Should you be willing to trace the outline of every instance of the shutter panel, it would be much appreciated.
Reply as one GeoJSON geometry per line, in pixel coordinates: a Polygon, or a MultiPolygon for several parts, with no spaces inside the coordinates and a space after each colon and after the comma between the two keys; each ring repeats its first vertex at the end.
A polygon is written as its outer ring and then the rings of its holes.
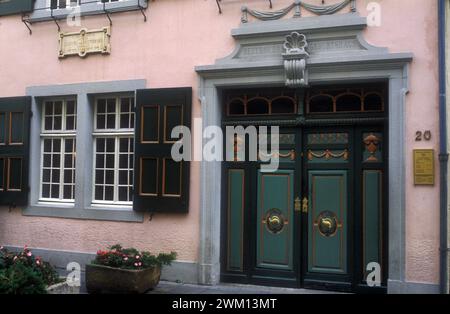
{"type": "Polygon", "coordinates": [[[189,179],[190,165],[188,161],[175,162],[171,157],[171,151],[173,143],[180,139],[171,138],[172,129],[176,126],[183,125],[190,129],[191,125],[192,88],[151,89],[138,90],[136,97],[135,157],[134,194],[133,208],[138,211],[161,212],[188,212],[189,202],[189,179]]]}
{"type": "Polygon", "coordinates": [[[29,144],[30,113],[31,103],[31,97],[15,97],[13,98],[0,98],[0,205],[21,206],[26,206],[28,203],[28,192],[29,144]]]}
{"type": "Polygon", "coordinates": [[[15,14],[29,12],[33,11],[34,1],[35,0],[8,0],[6,1],[0,1],[0,16],[3,16],[15,14]]]}

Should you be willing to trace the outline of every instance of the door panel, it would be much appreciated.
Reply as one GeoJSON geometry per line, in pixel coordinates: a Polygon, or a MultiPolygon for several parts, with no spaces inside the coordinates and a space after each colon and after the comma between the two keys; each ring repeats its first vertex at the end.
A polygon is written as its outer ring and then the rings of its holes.
{"type": "Polygon", "coordinates": [[[381,170],[364,170],[363,173],[363,269],[365,274],[363,278],[365,278],[368,274],[365,266],[373,262],[379,263],[381,266],[381,256],[382,252],[381,248],[382,212],[382,186],[383,174],[381,170]]]}
{"type": "Polygon", "coordinates": [[[308,171],[309,191],[309,203],[308,228],[309,232],[308,243],[308,271],[314,273],[343,274],[347,274],[347,175],[347,170],[337,170],[329,171],[325,170],[315,171],[308,171]]]}
{"type": "Polygon", "coordinates": [[[265,268],[281,270],[293,270],[293,234],[294,212],[293,208],[294,180],[294,170],[281,170],[274,173],[265,173],[260,170],[258,172],[258,195],[257,218],[257,251],[256,266],[260,268],[265,268]]]}
{"type": "Polygon", "coordinates": [[[227,261],[227,269],[230,271],[243,271],[243,253],[244,229],[245,179],[245,169],[228,169],[228,208],[227,213],[228,227],[227,234],[228,232],[227,253],[228,258],[227,261]]]}

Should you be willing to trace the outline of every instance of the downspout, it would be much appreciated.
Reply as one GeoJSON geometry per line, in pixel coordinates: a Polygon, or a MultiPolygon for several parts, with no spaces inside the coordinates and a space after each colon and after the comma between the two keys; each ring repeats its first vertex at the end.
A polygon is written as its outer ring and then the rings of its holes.
{"type": "Polygon", "coordinates": [[[448,261],[447,257],[448,253],[448,231],[447,192],[448,194],[447,185],[448,162],[447,141],[446,91],[446,4],[446,0],[439,0],[438,7],[438,26],[439,64],[439,114],[440,150],[439,154],[440,170],[440,294],[447,294],[448,284],[448,261]]]}

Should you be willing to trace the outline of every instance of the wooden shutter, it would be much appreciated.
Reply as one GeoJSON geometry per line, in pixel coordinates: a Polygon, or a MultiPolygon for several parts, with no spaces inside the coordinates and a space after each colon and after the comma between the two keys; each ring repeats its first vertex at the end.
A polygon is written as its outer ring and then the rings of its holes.
{"type": "Polygon", "coordinates": [[[13,98],[0,98],[0,205],[20,206],[24,206],[28,204],[28,192],[29,134],[31,97],[15,97],[13,98]]]}
{"type": "Polygon", "coordinates": [[[138,211],[161,212],[188,212],[189,204],[189,168],[191,164],[187,161],[175,162],[171,157],[172,144],[180,139],[171,138],[171,131],[175,126],[182,125],[190,129],[191,125],[192,88],[188,88],[152,89],[138,90],[136,98],[135,156],[134,209],[138,211]]]}
{"type": "Polygon", "coordinates": [[[33,11],[34,1],[35,0],[7,0],[9,1],[3,0],[5,1],[0,1],[0,16],[10,15],[15,14],[29,12],[33,11]]]}

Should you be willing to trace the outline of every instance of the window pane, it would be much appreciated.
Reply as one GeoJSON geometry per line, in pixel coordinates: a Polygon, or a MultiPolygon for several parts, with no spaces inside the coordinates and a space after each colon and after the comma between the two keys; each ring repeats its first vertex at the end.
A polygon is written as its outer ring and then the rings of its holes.
{"type": "Polygon", "coordinates": [[[45,139],[44,142],[44,152],[51,152],[52,148],[52,140],[48,139],[45,139]]]}
{"type": "Polygon", "coordinates": [[[51,184],[51,198],[54,199],[59,199],[59,185],[57,185],[53,184],[52,186],[51,184]]]}
{"type": "Polygon", "coordinates": [[[64,199],[73,199],[73,186],[71,185],[64,185],[63,192],[64,195],[63,196],[64,199]]]}
{"type": "Polygon", "coordinates": [[[52,173],[52,183],[59,183],[60,181],[60,171],[59,169],[57,170],[53,170],[52,173]]]}
{"type": "Polygon", "coordinates": [[[62,130],[62,120],[61,116],[55,116],[54,119],[53,130],[62,130]]]}
{"type": "Polygon", "coordinates": [[[106,168],[113,169],[114,169],[114,162],[115,162],[114,160],[115,158],[114,154],[110,154],[106,155],[106,168]]]}
{"type": "Polygon", "coordinates": [[[53,129],[53,121],[52,117],[45,117],[45,121],[44,128],[45,130],[49,131],[53,129]]]}
{"type": "Polygon", "coordinates": [[[65,170],[64,173],[64,183],[69,184],[67,183],[72,183],[73,177],[74,172],[71,170],[65,170]]]}
{"type": "Polygon", "coordinates": [[[113,201],[114,199],[114,187],[112,186],[106,186],[105,189],[105,199],[103,200],[108,201],[113,201]]]}
{"type": "Polygon", "coordinates": [[[96,118],[96,128],[99,129],[105,129],[106,127],[106,120],[105,115],[99,114],[98,114],[96,118]]]}
{"type": "Polygon", "coordinates": [[[74,115],[76,112],[76,106],[74,101],[68,101],[66,107],[67,105],[66,110],[66,114],[69,115],[74,115]]]}
{"type": "Polygon", "coordinates": [[[104,168],[105,156],[102,154],[97,154],[96,157],[96,163],[95,167],[98,168],[104,168]]]}
{"type": "Polygon", "coordinates": [[[120,141],[120,152],[128,152],[129,148],[129,142],[130,142],[128,138],[122,138],[118,141],[120,141]]]}
{"type": "Polygon", "coordinates": [[[45,198],[50,198],[50,185],[48,184],[43,184],[42,187],[42,197],[45,198]]]}
{"type": "Polygon", "coordinates": [[[62,102],[60,101],[58,101],[54,103],[54,115],[62,115],[62,102]]]}
{"type": "Polygon", "coordinates": [[[96,141],[96,151],[99,152],[105,152],[105,149],[106,139],[102,138],[98,138],[96,141]]]}
{"type": "Polygon", "coordinates": [[[116,109],[116,100],[114,99],[108,99],[107,102],[107,113],[114,113],[115,115],[116,109]]]}
{"type": "Polygon", "coordinates": [[[112,184],[110,185],[114,184],[114,170],[106,170],[105,173],[105,183],[108,184],[112,184]]]}
{"type": "Polygon", "coordinates": [[[67,116],[66,119],[66,130],[74,130],[75,128],[75,117],[73,116],[67,116]]]}
{"type": "Polygon", "coordinates": [[[95,186],[95,200],[103,200],[103,186],[95,186]]]}
{"type": "Polygon", "coordinates": [[[51,169],[44,169],[43,171],[43,175],[42,179],[43,183],[50,183],[51,169]]]}
{"type": "Polygon", "coordinates": [[[61,139],[54,139],[53,142],[53,147],[52,145],[53,152],[60,152],[61,148],[61,139]]]}
{"type": "Polygon", "coordinates": [[[107,138],[106,141],[106,152],[115,152],[115,139],[113,138],[107,138]]]}
{"type": "Polygon", "coordinates": [[[98,99],[97,104],[97,112],[98,114],[105,113],[106,111],[106,100],[104,99],[98,99]]]}
{"type": "Polygon", "coordinates": [[[60,155],[58,154],[59,155],[54,154],[52,158],[52,167],[58,167],[59,169],[60,165],[60,155]]]}
{"type": "Polygon", "coordinates": [[[43,159],[43,166],[46,167],[51,167],[51,155],[49,154],[44,154],[43,159]]]}
{"type": "Polygon", "coordinates": [[[115,129],[115,120],[116,122],[115,118],[116,118],[115,114],[108,114],[106,120],[107,118],[106,124],[107,122],[106,128],[109,129],[115,129]]]}
{"type": "Polygon", "coordinates": [[[119,160],[119,167],[122,168],[127,168],[128,166],[128,157],[129,156],[121,154],[123,155],[120,155],[119,160]]]}
{"type": "Polygon", "coordinates": [[[119,172],[119,185],[127,185],[128,183],[128,171],[126,170],[122,170],[120,171],[119,172]]]}
{"type": "Polygon", "coordinates": [[[129,201],[128,196],[128,189],[125,187],[120,187],[119,190],[119,201],[129,201]]]}

